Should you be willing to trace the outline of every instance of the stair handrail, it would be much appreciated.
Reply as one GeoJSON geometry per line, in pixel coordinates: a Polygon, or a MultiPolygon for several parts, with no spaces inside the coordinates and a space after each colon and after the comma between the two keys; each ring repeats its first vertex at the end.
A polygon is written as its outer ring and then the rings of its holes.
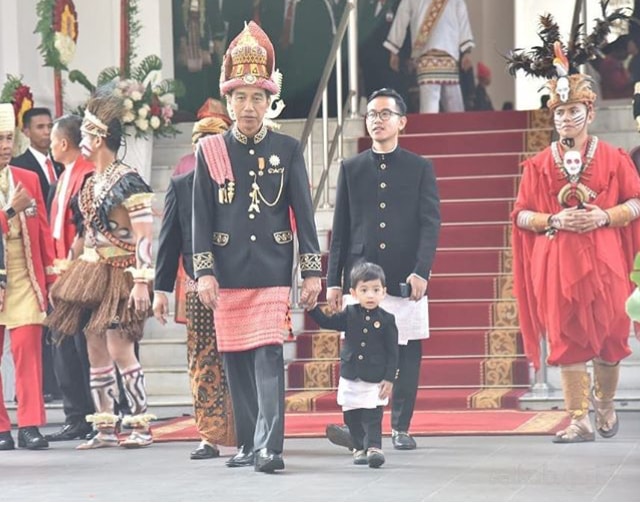
{"type": "MultiPolygon", "coordinates": [[[[336,62],[336,58],[338,50],[341,46],[348,26],[352,10],[356,8],[356,4],[357,0],[348,0],[346,4],[342,17],[336,31],[330,51],[317,87],[315,95],[300,138],[301,147],[303,152],[311,134],[322,99],[323,94],[327,88],[331,72],[336,62]]],[[[353,59],[355,55],[349,54],[350,64],[354,64],[353,59]]],[[[350,84],[355,87],[355,82],[350,84]]],[[[310,165],[312,160],[307,160],[310,165]]]]}

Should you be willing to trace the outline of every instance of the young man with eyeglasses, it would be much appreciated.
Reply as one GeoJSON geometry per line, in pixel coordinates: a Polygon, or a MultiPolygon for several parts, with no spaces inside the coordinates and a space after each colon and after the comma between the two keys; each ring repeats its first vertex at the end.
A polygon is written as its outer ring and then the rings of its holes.
{"type": "MultiPolygon", "coordinates": [[[[384,88],[373,92],[368,99],[366,118],[367,129],[372,141],[372,148],[343,162],[339,174],[327,279],[327,299],[330,309],[338,312],[346,304],[355,302],[349,296],[349,275],[354,265],[364,261],[379,264],[383,269],[387,279],[387,296],[380,306],[395,315],[400,344],[398,367],[392,398],[392,440],[395,449],[415,449],[416,442],[408,433],[415,404],[421,359],[421,340],[429,336],[427,299],[425,295],[438,240],[440,225],[439,199],[433,167],[431,161],[399,147],[398,139],[407,122],[405,101],[395,90],[384,88]],[[407,284],[409,291],[407,299],[402,297],[401,284],[407,284]]],[[[330,440],[339,445],[350,445],[349,435],[344,429],[330,424],[327,431],[330,440]]]]}

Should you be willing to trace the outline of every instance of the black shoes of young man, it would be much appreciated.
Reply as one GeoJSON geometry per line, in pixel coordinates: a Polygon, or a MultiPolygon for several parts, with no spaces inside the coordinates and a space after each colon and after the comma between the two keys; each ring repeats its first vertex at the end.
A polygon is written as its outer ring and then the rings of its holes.
{"type": "Polygon", "coordinates": [[[190,453],[190,459],[195,460],[210,459],[219,457],[220,453],[218,448],[208,443],[209,442],[202,441],[198,447],[190,453]]]}
{"type": "Polygon", "coordinates": [[[284,470],[285,466],[282,455],[266,448],[263,448],[255,453],[255,472],[273,473],[277,470],[284,470]]]}
{"type": "Polygon", "coordinates": [[[67,441],[78,439],[84,439],[92,430],[92,425],[84,421],[80,421],[75,423],[64,424],[59,431],[45,435],[45,439],[50,442],[67,441]]]}
{"type": "Polygon", "coordinates": [[[243,445],[238,449],[238,453],[231,458],[226,461],[226,466],[233,468],[237,467],[250,466],[254,465],[254,454],[253,450],[245,449],[243,445]]]}
{"type": "Polygon", "coordinates": [[[412,450],[417,448],[417,444],[414,438],[406,432],[400,431],[392,430],[392,439],[393,447],[398,450],[412,450]]]}

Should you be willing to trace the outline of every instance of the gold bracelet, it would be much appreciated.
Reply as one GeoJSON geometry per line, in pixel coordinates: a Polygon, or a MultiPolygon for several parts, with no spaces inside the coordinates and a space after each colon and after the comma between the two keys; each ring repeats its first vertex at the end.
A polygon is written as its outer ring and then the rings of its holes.
{"type": "Polygon", "coordinates": [[[539,233],[545,232],[550,226],[549,221],[553,214],[539,213],[535,213],[531,216],[529,224],[532,230],[539,233]]]}
{"type": "Polygon", "coordinates": [[[611,208],[605,211],[608,217],[608,224],[605,226],[616,227],[623,227],[629,224],[631,217],[631,210],[628,205],[622,204],[611,208]]]}

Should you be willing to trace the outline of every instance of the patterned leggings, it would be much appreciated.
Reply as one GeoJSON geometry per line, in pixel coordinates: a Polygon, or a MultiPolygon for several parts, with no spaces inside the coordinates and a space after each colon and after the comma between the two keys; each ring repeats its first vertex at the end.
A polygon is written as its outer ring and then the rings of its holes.
{"type": "Polygon", "coordinates": [[[213,313],[200,302],[197,293],[189,291],[186,295],[187,342],[187,351],[189,374],[197,428],[202,439],[212,444],[220,444],[226,446],[236,446],[233,414],[231,400],[221,357],[217,351],[216,336],[213,321],[213,313]]]}

